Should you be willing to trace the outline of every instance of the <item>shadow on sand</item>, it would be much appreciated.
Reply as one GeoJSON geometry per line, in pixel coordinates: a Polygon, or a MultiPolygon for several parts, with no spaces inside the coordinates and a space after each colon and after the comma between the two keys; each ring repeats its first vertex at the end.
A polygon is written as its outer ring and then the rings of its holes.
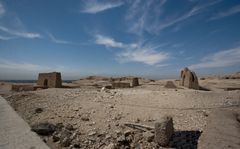
{"type": "Polygon", "coordinates": [[[173,135],[173,136],[170,142],[168,147],[172,148],[181,149],[197,149],[198,141],[199,138],[202,132],[198,131],[176,131],[173,135]]]}

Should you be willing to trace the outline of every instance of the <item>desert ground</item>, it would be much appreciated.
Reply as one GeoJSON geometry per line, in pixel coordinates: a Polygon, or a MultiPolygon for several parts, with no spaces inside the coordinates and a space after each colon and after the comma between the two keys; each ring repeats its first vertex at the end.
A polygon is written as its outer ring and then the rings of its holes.
{"type": "MultiPolygon", "coordinates": [[[[56,125],[58,130],[50,135],[45,135],[40,137],[53,149],[74,148],[94,148],[98,149],[129,148],[140,148],[144,149],[153,148],[165,148],[159,147],[154,143],[152,130],[137,129],[127,124],[137,124],[145,126],[154,127],[154,123],[164,116],[172,116],[175,132],[169,144],[166,148],[196,148],[201,136],[204,132],[208,122],[209,116],[216,111],[223,111],[240,112],[239,104],[240,102],[240,79],[236,78],[220,77],[211,77],[199,78],[200,90],[190,89],[180,86],[178,80],[157,80],[139,79],[140,86],[129,88],[109,89],[101,87],[109,83],[108,79],[100,77],[94,77],[82,79],[71,83],[67,83],[63,84],[69,88],[55,88],[41,89],[34,91],[27,91],[15,92],[7,91],[7,87],[8,83],[1,83],[1,94],[28,124],[32,126],[39,123],[46,122],[56,125]],[[165,87],[166,81],[172,81],[176,86],[165,87]]],[[[239,144],[233,144],[230,148],[236,148],[240,147],[240,141],[239,144]]],[[[236,136],[239,141],[240,132],[238,128],[238,136],[236,136]]],[[[221,119],[221,113],[218,117],[214,117],[221,119]]]]}

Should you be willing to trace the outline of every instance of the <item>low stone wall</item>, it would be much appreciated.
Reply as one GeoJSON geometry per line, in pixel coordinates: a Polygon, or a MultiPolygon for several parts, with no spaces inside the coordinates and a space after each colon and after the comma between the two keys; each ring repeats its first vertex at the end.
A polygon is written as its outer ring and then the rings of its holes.
{"type": "Polygon", "coordinates": [[[13,84],[11,88],[12,91],[33,91],[34,90],[34,86],[32,85],[19,85],[13,84]]]}

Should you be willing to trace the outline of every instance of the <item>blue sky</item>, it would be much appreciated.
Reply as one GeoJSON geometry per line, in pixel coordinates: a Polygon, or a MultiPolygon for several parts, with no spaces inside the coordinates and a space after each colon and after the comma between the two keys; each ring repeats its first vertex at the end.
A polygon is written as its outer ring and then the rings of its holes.
{"type": "Polygon", "coordinates": [[[89,75],[104,75],[113,76],[134,75],[157,79],[160,78],[177,78],[181,69],[187,67],[195,71],[198,75],[219,74],[240,71],[240,0],[125,0],[73,0],[69,1],[61,0],[0,0],[0,80],[5,79],[36,79],[39,72],[45,72],[58,71],[62,72],[63,79],[78,79],[81,77],[89,75]]]}

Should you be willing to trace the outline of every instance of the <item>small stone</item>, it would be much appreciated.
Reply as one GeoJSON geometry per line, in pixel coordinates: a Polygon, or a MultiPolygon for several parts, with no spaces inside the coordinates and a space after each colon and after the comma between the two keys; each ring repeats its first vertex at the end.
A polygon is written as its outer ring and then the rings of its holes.
{"type": "Polygon", "coordinates": [[[124,133],[125,137],[129,136],[132,132],[131,130],[126,130],[124,133]]]}
{"type": "Polygon", "coordinates": [[[61,131],[64,126],[62,123],[57,123],[56,125],[56,129],[57,131],[61,131]]]}
{"type": "Polygon", "coordinates": [[[40,135],[49,135],[53,133],[56,129],[56,126],[53,124],[46,122],[42,122],[44,123],[39,123],[32,125],[31,130],[35,132],[40,135]]]}
{"type": "Polygon", "coordinates": [[[110,145],[104,147],[103,149],[115,149],[115,145],[112,143],[108,144],[110,145]]]}
{"type": "Polygon", "coordinates": [[[41,108],[36,108],[35,111],[35,113],[42,113],[43,111],[43,109],[41,108]]]}
{"type": "Polygon", "coordinates": [[[111,135],[106,135],[105,139],[110,139],[111,137],[111,135]]]}
{"type": "Polygon", "coordinates": [[[89,121],[89,118],[87,116],[83,116],[82,115],[81,120],[85,121],[89,121]]]}
{"type": "Polygon", "coordinates": [[[60,140],[60,137],[57,135],[53,135],[52,138],[53,142],[56,142],[60,140]]]}
{"type": "Polygon", "coordinates": [[[126,141],[126,139],[124,135],[121,135],[121,136],[117,138],[117,142],[122,143],[126,141]]]}
{"type": "Polygon", "coordinates": [[[168,116],[164,116],[166,117],[163,117],[160,121],[155,123],[155,142],[161,146],[167,146],[174,132],[173,123],[172,117],[168,116]]]}
{"type": "Polygon", "coordinates": [[[62,147],[67,147],[71,145],[71,139],[66,137],[64,139],[60,140],[60,143],[62,147]]]}
{"type": "Polygon", "coordinates": [[[71,124],[67,124],[65,127],[66,129],[71,131],[74,130],[73,126],[71,124]]]}
{"type": "Polygon", "coordinates": [[[92,131],[88,133],[88,136],[92,136],[98,133],[94,131],[92,131]]]}

